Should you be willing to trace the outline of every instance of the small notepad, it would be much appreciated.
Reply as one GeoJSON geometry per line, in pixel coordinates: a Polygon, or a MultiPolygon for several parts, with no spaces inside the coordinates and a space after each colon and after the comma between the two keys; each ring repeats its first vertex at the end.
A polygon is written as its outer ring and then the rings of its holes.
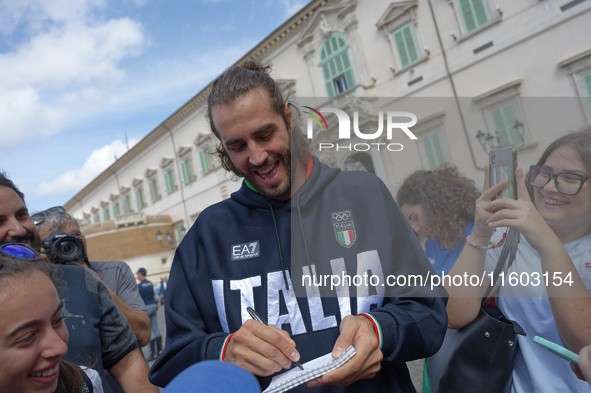
{"type": "Polygon", "coordinates": [[[280,393],[319,377],[345,364],[350,358],[356,354],[355,348],[351,346],[338,358],[333,360],[331,353],[325,355],[303,364],[304,371],[296,367],[273,378],[268,388],[263,391],[263,393],[280,393]]]}

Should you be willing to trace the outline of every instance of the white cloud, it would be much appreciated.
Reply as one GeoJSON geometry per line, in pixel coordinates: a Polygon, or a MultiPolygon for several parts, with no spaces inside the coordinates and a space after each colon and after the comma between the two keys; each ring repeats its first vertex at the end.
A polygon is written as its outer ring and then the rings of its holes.
{"type": "Polygon", "coordinates": [[[85,19],[92,9],[98,9],[103,8],[106,4],[105,0],[20,0],[16,1],[12,0],[0,0],[0,32],[6,35],[11,35],[18,24],[25,25],[29,28],[35,30],[45,29],[49,24],[85,19]]]}
{"type": "MultiPolygon", "coordinates": [[[[62,174],[47,182],[41,181],[35,192],[35,196],[50,196],[68,194],[66,193],[79,190],[87,185],[89,181],[97,176],[112,164],[120,157],[127,152],[127,147],[125,141],[118,139],[107,145],[93,151],[84,163],[81,168],[70,170],[62,174]]],[[[138,139],[133,138],[128,141],[130,148],[138,142],[138,139]]]]}
{"type": "Polygon", "coordinates": [[[0,0],[0,14],[6,10],[6,15],[0,17],[0,22],[7,21],[8,25],[21,23],[36,27],[27,30],[32,34],[25,36],[12,52],[0,54],[0,132],[4,148],[32,138],[54,134],[69,124],[73,124],[98,106],[111,89],[123,80],[125,72],[121,67],[121,62],[139,54],[149,43],[141,24],[129,18],[100,20],[90,12],[104,5],[104,0],[20,0],[16,2],[0,0]]]}

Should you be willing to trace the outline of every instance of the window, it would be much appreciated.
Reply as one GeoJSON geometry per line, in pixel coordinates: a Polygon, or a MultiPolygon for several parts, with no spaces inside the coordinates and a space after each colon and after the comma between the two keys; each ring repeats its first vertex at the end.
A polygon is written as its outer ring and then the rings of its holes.
{"type": "Polygon", "coordinates": [[[145,206],[144,202],[143,187],[139,187],[135,189],[136,205],[137,209],[140,210],[145,206]]]}
{"type": "Polygon", "coordinates": [[[400,67],[403,68],[418,61],[420,57],[411,23],[409,23],[393,32],[393,36],[396,49],[398,56],[400,67]]]}
{"type": "Polygon", "coordinates": [[[519,147],[523,145],[524,141],[522,136],[518,132],[517,128],[520,123],[516,113],[515,107],[513,103],[507,103],[491,109],[490,113],[497,137],[498,145],[500,147],[519,147]]]}
{"type": "Polygon", "coordinates": [[[112,205],[113,213],[114,217],[116,217],[120,215],[120,207],[119,202],[113,202],[112,205]]]}
{"type": "MultiPolygon", "coordinates": [[[[572,54],[571,57],[564,59],[558,63],[558,67],[562,68],[572,79],[572,84],[575,90],[573,93],[580,101],[579,105],[581,106],[584,112],[585,120],[585,124],[591,124],[591,49],[586,49],[586,50],[572,54]]],[[[580,127],[582,125],[573,125],[573,129],[580,127]]],[[[564,127],[569,127],[565,123],[564,127]]]]}
{"type": "Polygon", "coordinates": [[[489,23],[490,20],[485,0],[458,0],[459,9],[462,19],[465,31],[465,33],[469,33],[489,23]]]}
{"type": "Polygon", "coordinates": [[[174,176],[174,169],[171,167],[166,170],[165,169],[164,175],[166,191],[170,193],[176,190],[177,187],[176,184],[174,176]]]}
{"type": "Polygon", "coordinates": [[[131,195],[127,194],[123,196],[122,200],[123,210],[123,214],[129,214],[133,211],[131,211],[131,205],[130,196],[131,195]]]}
{"type": "Polygon", "coordinates": [[[320,63],[327,91],[329,97],[333,97],[351,88],[355,85],[355,79],[348,52],[348,48],[345,39],[338,35],[334,35],[326,39],[322,47],[320,57],[320,63]]]}
{"type": "Polygon", "coordinates": [[[428,166],[430,170],[436,170],[443,164],[447,162],[446,156],[441,138],[441,135],[439,131],[429,132],[431,133],[422,134],[420,138],[422,146],[427,162],[428,166]]]}
{"type": "Polygon", "coordinates": [[[582,76],[583,85],[584,85],[587,96],[588,98],[589,96],[589,101],[591,104],[591,73],[589,73],[582,76]]]}
{"type": "Polygon", "coordinates": [[[149,181],[149,186],[151,201],[154,202],[155,202],[160,199],[159,198],[158,188],[157,179],[154,178],[149,181]]]}
{"type": "Polygon", "coordinates": [[[184,184],[188,184],[194,180],[192,159],[193,158],[189,157],[187,158],[181,162],[181,169],[183,181],[184,184]]]}
{"type": "Polygon", "coordinates": [[[103,207],[103,221],[107,221],[110,220],[110,215],[109,210],[106,206],[104,209],[103,207]]]}
{"type": "Polygon", "coordinates": [[[202,171],[204,174],[208,173],[214,169],[215,167],[213,157],[211,152],[212,150],[210,146],[206,145],[199,153],[201,164],[202,171]]]}
{"type": "Polygon", "coordinates": [[[98,213],[94,213],[93,216],[93,223],[96,224],[100,223],[100,218],[98,213]]]}
{"type": "Polygon", "coordinates": [[[524,147],[526,143],[530,144],[535,142],[528,133],[528,129],[527,122],[520,96],[520,92],[522,80],[516,79],[498,87],[472,98],[472,100],[480,109],[485,121],[484,127],[481,131],[480,126],[475,126],[474,129],[478,130],[479,140],[480,144],[487,149],[510,147],[518,148],[524,147]]]}
{"type": "Polygon", "coordinates": [[[182,226],[180,226],[175,228],[176,235],[179,245],[180,243],[184,237],[185,233],[185,228],[182,226]]]}

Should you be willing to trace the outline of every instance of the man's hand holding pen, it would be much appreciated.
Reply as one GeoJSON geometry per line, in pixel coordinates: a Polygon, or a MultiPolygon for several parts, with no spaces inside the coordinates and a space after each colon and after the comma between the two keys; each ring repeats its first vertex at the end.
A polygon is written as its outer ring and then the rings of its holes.
{"type": "Polygon", "coordinates": [[[292,366],[292,362],[298,362],[301,356],[295,347],[295,343],[289,335],[289,333],[272,325],[267,325],[251,318],[245,322],[237,332],[231,337],[226,350],[225,360],[238,365],[258,376],[268,376],[285,369],[290,369],[292,366]]]}

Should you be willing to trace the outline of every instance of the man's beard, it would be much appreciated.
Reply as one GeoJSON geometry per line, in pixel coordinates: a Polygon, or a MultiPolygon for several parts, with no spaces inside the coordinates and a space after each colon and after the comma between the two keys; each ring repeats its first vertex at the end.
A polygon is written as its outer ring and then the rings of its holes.
{"type": "Polygon", "coordinates": [[[37,233],[33,233],[27,232],[24,236],[16,237],[7,237],[0,241],[0,244],[12,243],[16,243],[29,244],[35,251],[40,252],[41,247],[40,240],[37,233]]]}
{"type": "Polygon", "coordinates": [[[291,173],[292,164],[291,143],[282,154],[271,157],[268,157],[262,165],[258,166],[249,165],[247,172],[241,172],[241,175],[251,184],[255,187],[260,194],[270,199],[281,200],[290,193],[292,184],[291,173]],[[273,164],[277,161],[279,161],[279,165],[283,164],[286,170],[287,182],[284,186],[280,188],[280,185],[274,186],[269,190],[268,187],[265,189],[259,185],[257,177],[252,173],[258,168],[273,164]]]}

